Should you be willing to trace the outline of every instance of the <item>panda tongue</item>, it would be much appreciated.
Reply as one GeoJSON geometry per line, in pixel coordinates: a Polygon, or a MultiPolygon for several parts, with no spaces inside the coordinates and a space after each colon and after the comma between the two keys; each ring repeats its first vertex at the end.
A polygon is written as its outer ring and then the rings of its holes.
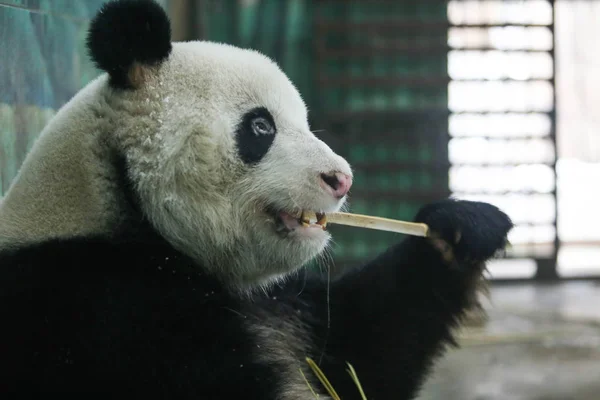
{"type": "Polygon", "coordinates": [[[301,225],[297,217],[293,217],[293,216],[285,212],[280,212],[279,216],[286,227],[287,228],[291,230],[300,227],[301,225]]]}

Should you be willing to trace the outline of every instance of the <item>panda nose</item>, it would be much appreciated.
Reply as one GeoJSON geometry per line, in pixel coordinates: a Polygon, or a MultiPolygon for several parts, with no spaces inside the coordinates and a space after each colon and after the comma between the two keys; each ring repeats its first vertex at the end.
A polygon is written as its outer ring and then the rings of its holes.
{"type": "Polygon", "coordinates": [[[328,173],[321,173],[320,177],[321,179],[321,186],[325,189],[329,191],[332,195],[338,199],[340,199],[346,195],[349,191],[352,185],[352,177],[346,174],[339,172],[332,172],[328,173]]]}

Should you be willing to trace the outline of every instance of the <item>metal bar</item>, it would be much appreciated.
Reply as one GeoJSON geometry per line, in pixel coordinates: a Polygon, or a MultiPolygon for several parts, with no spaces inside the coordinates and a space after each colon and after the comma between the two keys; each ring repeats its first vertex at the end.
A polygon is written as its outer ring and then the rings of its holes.
{"type": "Polygon", "coordinates": [[[511,78],[504,77],[500,78],[471,78],[467,79],[455,78],[450,80],[454,82],[484,83],[493,82],[504,82],[502,83],[509,82],[553,82],[553,78],[535,78],[517,79],[511,78]]]}
{"type": "Polygon", "coordinates": [[[372,32],[378,32],[388,30],[411,29],[438,29],[441,31],[445,31],[451,26],[446,20],[437,22],[427,21],[421,21],[405,19],[383,19],[375,22],[371,21],[362,21],[358,22],[352,21],[343,21],[328,19],[317,19],[315,23],[318,30],[322,31],[345,32],[349,31],[354,32],[358,30],[364,30],[372,32]]]}
{"type": "MultiPolygon", "coordinates": [[[[404,53],[412,54],[425,55],[441,51],[447,47],[437,44],[432,44],[425,46],[411,44],[407,45],[385,46],[362,47],[355,46],[347,48],[328,48],[319,43],[316,50],[317,54],[323,59],[343,59],[357,57],[368,57],[374,54],[383,55],[396,55],[404,53]]],[[[449,50],[472,51],[500,51],[506,53],[514,52],[519,53],[527,52],[528,53],[548,53],[550,50],[526,49],[504,49],[482,46],[478,47],[453,47],[449,50]]]]}
{"type": "Polygon", "coordinates": [[[420,76],[416,75],[410,76],[399,76],[395,75],[381,76],[336,76],[336,77],[324,75],[317,78],[318,84],[322,86],[333,86],[380,85],[384,86],[395,85],[418,86],[437,86],[447,84],[451,82],[467,83],[476,83],[501,82],[505,83],[512,82],[518,83],[547,82],[553,82],[555,78],[542,78],[520,79],[504,78],[496,79],[492,78],[488,79],[484,78],[478,79],[452,79],[447,76],[420,76]]]}
{"type": "Polygon", "coordinates": [[[514,136],[509,136],[506,132],[505,134],[491,135],[479,135],[475,136],[465,135],[455,135],[451,136],[453,140],[460,139],[458,140],[477,139],[481,139],[489,141],[507,142],[510,141],[526,141],[538,139],[545,139],[543,140],[551,139],[550,133],[543,134],[539,135],[526,134],[522,135],[516,134],[510,134],[514,136]]]}
{"type": "Polygon", "coordinates": [[[364,76],[357,77],[345,76],[332,77],[324,76],[317,79],[320,86],[338,87],[351,86],[353,87],[365,85],[372,86],[416,86],[420,87],[425,86],[438,86],[447,84],[451,81],[449,77],[437,77],[415,76],[408,77],[392,76],[384,76],[380,77],[364,76]]]}
{"type": "MultiPolygon", "coordinates": [[[[370,198],[383,199],[390,199],[392,200],[401,196],[402,200],[413,199],[422,199],[424,194],[428,195],[435,194],[435,197],[447,197],[446,191],[441,189],[433,191],[428,189],[427,191],[415,192],[414,188],[407,189],[397,188],[388,190],[384,189],[380,189],[371,185],[368,189],[354,188],[352,192],[352,196],[360,197],[362,199],[370,198]]],[[[534,227],[546,224],[547,223],[529,222],[523,221],[525,222],[519,222],[518,226],[534,227]]],[[[481,192],[479,193],[468,193],[471,195],[498,196],[503,196],[499,193],[489,193],[481,192]]],[[[547,193],[532,193],[528,195],[550,195],[547,193]]],[[[504,193],[507,195],[520,195],[520,193],[504,193]]],[[[442,180],[444,178],[438,178],[442,180]]]]}
{"type": "Polygon", "coordinates": [[[435,199],[441,199],[445,198],[449,195],[446,190],[441,189],[433,191],[431,190],[415,191],[415,189],[407,190],[405,191],[396,189],[388,191],[376,190],[370,188],[366,190],[353,189],[352,194],[353,197],[368,201],[377,200],[399,201],[399,197],[402,202],[420,202],[418,203],[430,202],[435,199]]]}
{"type": "Polygon", "coordinates": [[[513,23],[491,24],[487,24],[451,24],[451,27],[456,28],[478,28],[485,29],[494,28],[523,27],[530,28],[528,27],[537,28],[535,27],[549,28],[552,24],[542,24],[520,23],[513,23]]]}
{"type": "MultiPolygon", "coordinates": [[[[502,286],[505,285],[509,285],[513,286],[518,284],[531,285],[531,278],[518,278],[510,279],[502,278],[500,279],[495,279],[492,281],[492,285],[502,286]]],[[[557,277],[553,279],[545,279],[539,281],[548,281],[552,282],[559,279],[562,281],[568,282],[587,281],[600,282],[600,278],[596,275],[584,275],[576,277],[557,277]]]]}
{"type": "Polygon", "coordinates": [[[503,24],[459,24],[461,25],[452,24],[447,21],[426,21],[394,19],[383,19],[375,22],[367,21],[354,21],[340,22],[339,20],[327,19],[318,19],[316,22],[316,28],[321,31],[331,31],[341,33],[350,31],[363,30],[374,32],[402,29],[409,29],[446,30],[450,28],[472,28],[485,29],[496,28],[529,27],[548,28],[550,24],[521,24],[517,23],[503,24]]]}
{"type": "Polygon", "coordinates": [[[556,10],[555,1],[551,0],[551,4],[553,16],[550,28],[552,35],[553,43],[552,50],[549,52],[553,63],[553,92],[552,96],[553,104],[553,112],[550,114],[551,122],[550,136],[554,143],[554,148],[555,156],[552,165],[555,178],[555,184],[552,193],[555,199],[554,204],[555,207],[554,212],[555,217],[554,222],[555,231],[554,246],[554,253],[552,259],[542,262],[538,262],[538,266],[536,278],[542,280],[551,280],[560,279],[557,270],[558,258],[558,254],[560,247],[560,242],[558,232],[558,226],[557,222],[558,216],[558,208],[556,163],[557,159],[556,138],[556,61],[555,57],[556,37],[555,32],[556,10]]]}
{"type": "Polygon", "coordinates": [[[347,110],[327,111],[327,117],[331,119],[336,119],[347,123],[351,123],[350,119],[356,119],[364,121],[366,119],[385,119],[396,120],[405,123],[407,119],[420,119],[427,116],[428,122],[437,119],[446,119],[451,112],[445,107],[424,107],[419,109],[415,108],[407,110],[400,109],[388,110],[369,110],[351,111],[347,110]]]}
{"type": "Polygon", "coordinates": [[[467,163],[469,162],[454,163],[450,164],[453,166],[460,167],[496,167],[500,166],[509,167],[515,167],[523,165],[544,165],[552,167],[556,164],[553,162],[544,162],[524,161],[522,162],[496,162],[498,163],[490,162],[477,162],[467,163]]]}
{"type": "Polygon", "coordinates": [[[539,49],[517,48],[505,49],[501,48],[486,46],[452,46],[450,50],[473,51],[497,51],[505,53],[516,52],[540,53],[548,53],[551,49],[539,49]]]}
{"type": "Polygon", "coordinates": [[[454,115],[467,115],[484,116],[488,115],[497,116],[504,114],[508,114],[512,115],[516,114],[520,115],[541,114],[550,116],[553,112],[552,110],[548,111],[534,110],[528,110],[522,111],[520,110],[516,111],[512,110],[494,111],[480,111],[474,110],[476,111],[452,111],[451,113],[454,115]]]}
{"type": "Polygon", "coordinates": [[[551,195],[553,192],[545,192],[530,190],[503,190],[499,191],[479,190],[461,190],[460,193],[462,195],[490,195],[494,196],[513,195],[521,195],[525,196],[534,195],[551,195]]]}
{"type": "Polygon", "coordinates": [[[436,43],[427,45],[405,44],[365,47],[367,46],[351,46],[347,48],[328,48],[322,45],[317,48],[318,53],[325,59],[359,57],[372,56],[373,54],[384,55],[397,55],[403,53],[409,53],[414,54],[445,51],[446,47],[447,46],[436,43]]]}
{"type": "Polygon", "coordinates": [[[447,170],[452,165],[449,163],[445,163],[441,162],[424,164],[419,162],[402,162],[396,161],[375,163],[371,161],[361,162],[353,162],[353,166],[367,172],[373,170],[381,170],[383,167],[391,170],[398,170],[400,171],[413,169],[419,171],[438,172],[447,170]]]}

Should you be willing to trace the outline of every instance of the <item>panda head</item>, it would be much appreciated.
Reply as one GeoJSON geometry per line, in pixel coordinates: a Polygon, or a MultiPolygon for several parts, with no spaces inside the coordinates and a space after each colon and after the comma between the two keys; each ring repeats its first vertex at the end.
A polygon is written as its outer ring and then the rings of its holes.
{"type": "Polygon", "coordinates": [[[319,224],[303,224],[300,217],[303,210],[326,213],[339,210],[344,204],[353,178],[349,164],[312,133],[307,121],[307,109],[298,91],[276,64],[260,53],[223,44],[204,42],[171,43],[169,21],[161,7],[150,1],[129,0],[107,3],[91,23],[87,46],[96,65],[108,73],[101,94],[101,116],[109,125],[111,146],[126,159],[127,174],[141,210],[157,232],[176,247],[228,281],[246,287],[272,282],[297,269],[324,250],[331,237],[319,224]]]}

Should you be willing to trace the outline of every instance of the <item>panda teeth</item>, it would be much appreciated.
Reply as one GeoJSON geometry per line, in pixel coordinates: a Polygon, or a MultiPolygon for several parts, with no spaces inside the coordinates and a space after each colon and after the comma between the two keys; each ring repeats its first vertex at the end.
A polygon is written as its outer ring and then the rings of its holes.
{"type": "Polygon", "coordinates": [[[316,224],[321,225],[324,231],[325,229],[326,231],[327,221],[327,216],[323,213],[317,213],[317,220],[316,224]]]}
{"type": "Polygon", "coordinates": [[[310,222],[310,219],[307,212],[308,211],[302,210],[301,214],[299,218],[299,222],[305,227],[309,226],[310,222]]]}
{"type": "Polygon", "coordinates": [[[299,223],[304,227],[308,227],[312,225],[320,225],[324,231],[326,230],[327,222],[327,218],[325,213],[317,213],[310,211],[303,210],[298,220],[299,223]],[[315,223],[311,223],[311,219],[315,219],[315,223]]]}

